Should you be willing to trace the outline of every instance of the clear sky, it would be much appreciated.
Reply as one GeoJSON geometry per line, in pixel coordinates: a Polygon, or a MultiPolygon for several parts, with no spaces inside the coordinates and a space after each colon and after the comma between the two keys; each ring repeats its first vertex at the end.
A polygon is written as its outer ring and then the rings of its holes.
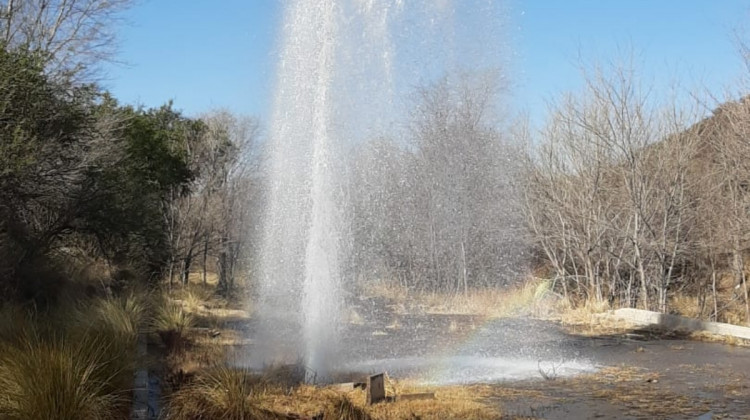
{"type": "MultiPolygon", "coordinates": [[[[613,58],[617,50],[634,48],[646,79],[659,84],[677,78],[690,86],[699,84],[717,93],[741,75],[743,67],[733,41],[733,32],[750,23],[750,1],[735,0],[509,0],[507,32],[513,107],[516,111],[526,110],[537,123],[544,114],[546,101],[561,91],[575,89],[581,82],[577,61],[579,56],[592,60],[613,58]]],[[[103,84],[123,102],[155,107],[172,98],[176,107],[191,115],[219,107],[264,118],[268,117],[276,54],[274,50],[281,22],[283,0],[141,0],[125,15],[127,23],[120,30],[120,60],[127,64],[108,66],[103,84]]],[[[453,0],[458,9],[462,0],[453,0]]]]}

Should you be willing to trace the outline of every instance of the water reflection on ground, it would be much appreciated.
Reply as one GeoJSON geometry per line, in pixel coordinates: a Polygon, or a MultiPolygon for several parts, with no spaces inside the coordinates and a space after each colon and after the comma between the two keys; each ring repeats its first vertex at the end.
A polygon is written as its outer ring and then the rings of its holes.
{"type": "MultiPolygon", "coordinates": [[[[717,343],[699,342],[677,337],[651,336],[643,333],[588,336],[570,333],[558,323],[531,319],[502,319],[488,320],[477,316],[421,313],[400,313],[376,301],[365,300],[351,307],[359,313],[355,322],[348,323],[342,333],[339,352],[334,357],[333,369],[344,378],[346,373],[359,375],[386,371],[392,378],[413,380],[430,385],[471,384],[492,384],[521,392],[524,397],[497,399],[506,412],[546,419],[570,418],[693,418],[706,413],[727,418],[740,418],[750,412],[750,349],[717,343]]],[[[253,354],[253,348],[262,345],[257,342],[238,350],[239,354],[253,354]]],[[[253,321],[242,325],[253,338],[253,321]]],[[[293,355],[297,349],[291,347],[277,353],[293,355]]]]}

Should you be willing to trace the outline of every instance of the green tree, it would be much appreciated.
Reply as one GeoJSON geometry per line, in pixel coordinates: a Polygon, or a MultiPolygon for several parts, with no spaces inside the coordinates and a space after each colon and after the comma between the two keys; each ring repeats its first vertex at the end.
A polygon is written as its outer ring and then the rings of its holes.
{"type": "Polygon", "coordinates": [[[80,85],[47,75],[44,56],[25,50],[0,48],[0,288],[25,298],[37,298],[41,295],[54,296],[61,279],[56,261],[68,266],[71,255],[83,251],[91,256],[105,258],[115,268],[127,266],[148,277],[157,278],[174,253],[168,237],[176,221],[172,217],[173,203],[190,192],[189,187],[195,177],[196,167],[191,165],[192,150],[203,135],[204,123],[181,116],[170,103],[155,109],[138,109],[120,106],[115,100],[92,85],[80,85]]]}
{"type": "Polygon", "coordinates": [[[102,252],[116,264],[134,266],[141,269],[143,274],[153,277],[160,275],[166,264],[173,259],[175,251],[172,247],[169,237],[175,225],[180,222],[173,217],[172,210],[174,202],[190,193],[189,186],[196,174],[190,166],[190,151],[202,135],[204,128],[200,121],[188,119],[172,108],[171,103],[155,109],[135,109],[131,107],[119,107],[112,99],[101,105],[100,115],[116,122],[117,127],[112,134],[113,141],[119,143],[117,163],[99,166],[90,178],[91,198],[87,204],[87,231],[94,234],[102,252]]]}
{"type": "Polygon", "coordinates": [[[18,288],[20,278],[35,276],[28,269],[37,267],[39,258],[43,258],[56,241],[74,228],[79,209],[75,204],[81,197],[81,186],[90,165],[89,153],[96,139],[90,105],[94,103],[96,94],[92,86],[77,86],[50,81],[44,73],[42,57],[22,50],[9,51],[0,47],[0,262],[0,274],[5,287],[18,288]]]}

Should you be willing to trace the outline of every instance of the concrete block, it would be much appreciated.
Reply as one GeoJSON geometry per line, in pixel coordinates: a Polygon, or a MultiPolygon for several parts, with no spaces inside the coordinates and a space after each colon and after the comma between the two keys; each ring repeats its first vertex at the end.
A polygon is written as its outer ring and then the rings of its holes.
{"type": "Polygon", "coordinates": [[[366,404],[371,405],[385,400],[386,398],[384,379],[384,373],[380,373],[375,375],[369,376],[367,380],[366,399],[366,404]]]}
{"type": "Polygon", "coordinates": [[[337,391],[342,391],[344,392],[353,390],[359,388],[365,389],[366,384],[362,382],[348,382],[344,383],[338,383],[330,385],[331,388],[337,391]]]}
{"type": "Polygon", "coordinates": [[[639,325],[655,325],[664,328],[679,331],[693,332],[704,331],[719,335],[736,337],[750,340],[750,328],[730,324],[704,321],[680,316],[631,308],[622,308],[611,312],[614,317],[639,325]]]}

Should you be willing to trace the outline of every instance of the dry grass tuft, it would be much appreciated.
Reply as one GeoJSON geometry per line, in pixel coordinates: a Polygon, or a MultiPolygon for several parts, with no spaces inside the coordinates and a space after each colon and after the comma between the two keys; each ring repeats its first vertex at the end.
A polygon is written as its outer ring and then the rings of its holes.
{"type": "Polygon", "coordinates": [[[224,367],[217,367],[198,376],[193,383],[185,387],[173,394],[166,408],[166,419],[216,419],[239,420],[266,420],[282,419],[286,417],[263,407],[262,403],[268,394],[273,392],[269,385],[259,379],[247,370],[224,367]]]}
{"type": "Polygon", "coordinates": [[[409,289],[407,287],[393,281],[380,280],[363,283],[361,286],[361,292],[364,297],[377,297],[386,299],[396,304],[404,304],[411,297],[409,289]]]}
{"type": "Polygon", "coordinates": [[[40,313],[7,306],[2,311],[7,317],[0,330],[0,418],[15,419],[47,418],[72,419],[88,418],[95,419],[124,418],[130,397],[133,374],[137,362],[136,348],[137,335],[146,313],[145,299],[141,296],[132,295],[121,299],[94,299],[66,304],[49,313],[40,313]]]}
{"type": "Polygon", "coordinates": [[[551,297],[548,282],[540,279],[532,279],[520,285],[505,289],[490,288],[486,289],[472,289],[464,294],[449,295],[432,293],[419,296],[417,300],[425,302],[426,311],[433,313],[479,315],[493,318],[517,316],[545,316],[550,308],[551,297]]]}
{"type": "Polygon", "coordinates": [[[3,345],[0,349],[0,387],[3,391],[3,396],[0,400],[0,417],[10,419],[42,419],[46,418],[65,419],[104,419],[122,417],[123,402],[127,401],[126,391],[112,386],[111,378],[120,374],[123,368],[115,357],[109,354],[110,344],[103,340],[93,339],[75,342],[62,339],[47,341],[31,335],[20,345],[3,345]]]}
{"type": "Polygon", "coordinates": [[[555,308],[555,318],[566,324],[575,325],[597,325],[603,322],[601,315],[605,313],[611,309],[607,301],[599,301],[592,299],[577,303],[574,303],[567,300],[561,299],[557,304],[555,308]]]}
{"type": "MultiPolygon", "coordinates": [[[[207,284],[191,280],[191,284],[175,287],[168,295],[169,299],[182,307],[184,311],[193,316],[196,325],[216,327],[229,322],[249,319],[252,311],[247,306],[248,299],[246,290],[239,288],[234,289],[232,296],[226,297],[216,291],[217,284],[210,280],[207,284]]],[[[209,273],[209,279],[215,277],[214,273],[209,273]]]]}
{"type": "Polygon", "coordinates": [[[669,308],[675,313],[682,316],[699,319],[706,319],[710,314],[710,310],[707,306],[702,309],[698,297],[684,294],[679,294],[670,298],[669,308]]]}
{"type": "Polygon", "coordinates": [[[135,339],[147,316],[148,310],[146,299],[143,295],[131,294],[120,298],[113,298],[103,299],[95,302],[93,306],[95,315],[92,319],[92,326],[96,329],[105,329],[114,333],[124,338],[135,339]]]}
{"type": "Polygon", "coordinates": [[[186,342],[188,330],[194,325],[194,317],[182,308],[180,304],[165,298],[161,303],[157,305],[152,321],[152,328],[158,334],[169,351],[174,352],[183,349],[186,342]]]}
{"type": "Polygon", "coordinates": [[[362,406],[359,406],[353,403],[347,395],[335,395],[328,398],[327,405],[323,413],[323,420],[371,420],[372,418],[362,406]]]}
{"type": "Polygon", "coordinates": [[[459,386],[441,387],[436,390],[427,388],[408,382],[394,382],[391,387],[399,394],[435,391],[435,399],[393,401],[393,403],[377,404],[370,408],[370,413],[373,419],[420,419],[427,420],[450,419],[472,419],[483,420],[496,419],[502,416],[496,405],[488,402],[490,398],[494,396],[494,387],[478,385],[474,386],[459,386]]]}
{"type": "Polygon", "coordinates": [[[189,290],[182,293],[181,303],[186,310],[192,313],[198,312],[204,309],[206,300],[198,293],[189,290]]]}
{"type": "Polygon", "coordinates": [[[709,342],[723,343],[726,344],[743,347],[750,347],[750,340],[744,339],[738,337],[725,335],[719,335],[704,331],[697,331],[689,334],[689,337],[694,340],[709,342]]]}
{"type": "MultiPolygon", "coordinates": [[[[345,420],[436,419],[461,418],[483,420],[495,419],[501,417],[496,405],[488,402],[491,397],[497,398],[496,387],[484,386],[438,388],[435,399],[381,403],[369,406],[365,405],[365,392],[360,389],[346,392],[303,384],[287,387],[273,382],[285,374],[283,369],[273,374],[254,375],[246,370],[223,367],[199,373],[194,382],[173,394],[167,408],[167,419],[221,418],[226,419],[258,419],[321,418],[325,420],[345,420]]],[[[406,382],[393,384],[392,388],[400,394],[407,392],[425,392],[425,388],[406,382]]]]}
{"type": "Polygon", "coordinates": [[[201,283],[196,284],[191,284],[185,287],[177,288],[171,293],[171,297],[182,304],[185,309],[191,312],[198,312],[206,309],[210,306],[215,306],[218,304],[219,300],[216,295],[215,287],[212,285],[204,285],[201,283]]]}
{"type": "Polygon", "coordinates": [[[397,307],[409,307],[402,312],[408,312],[417,308],[421,312],[446,314],[476,315],[489,317],[530,316],[543,316],[547,314],[552,306],[552,297],[549,281],[533,278],[520,285],[514,287],[502,289],[493,288],[471,289],[466,293],[455,294],[409,291],[406,287],[393,282],[381,281],[369,283],[363,286],[363,294],[368,297],[378,297],[388,300],[397,307]]]}
{"type": "Polygon", "coordinates": [[[97,344],[106,348],[108,360],[116,360],[117,369],[109,373],[108,381],[113,384],[114,389],[130,389],[132,385],[132,373],[135,369],[137,362],[136,347],[139,332],[144,329],[148,312],[145,295],[133,294],[119,298],[112,298],[97,300],[90,304],[90,309],[83,308],[70,313],[78,318],[78,323],[71,319],[64,322],[68,325],[67,338],[85,343],[92,336],[101,342],[97,344]]]}

